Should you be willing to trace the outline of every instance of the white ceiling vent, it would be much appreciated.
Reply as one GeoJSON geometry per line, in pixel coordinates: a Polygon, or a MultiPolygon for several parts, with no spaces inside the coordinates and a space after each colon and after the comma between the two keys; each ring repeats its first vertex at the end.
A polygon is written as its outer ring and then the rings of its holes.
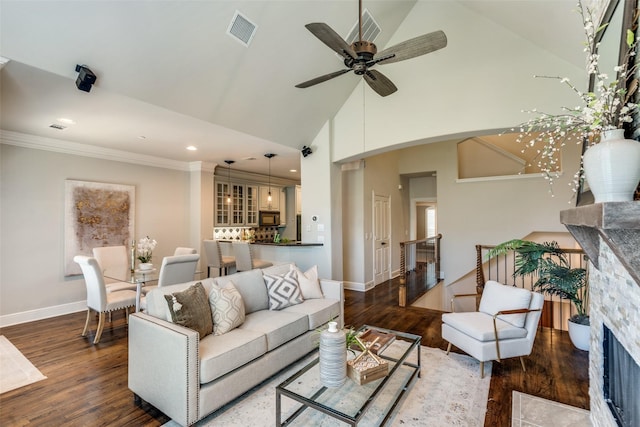
{"type": "MultiPolygon", "coordinates": [[[[378,35],[380,34],[381,30],[379,26],[373,17],[366,8],[363,13],[362,20],[362,39],[370,42],[374,42],[378,35]]],[[[349,44],[359,40],[359,22],[356,22],[353,28],[349,34],[345,41],[349,44]]]]}
{"type": "Polygon", "coordinates": [[[251,22],[248,18],[243,15],[238,11],[236,11],[227,30],[227,34],[231,36],[236,39],[244,45],[248,47],[255,34],[257,27],[257,25],[251,22]]]}

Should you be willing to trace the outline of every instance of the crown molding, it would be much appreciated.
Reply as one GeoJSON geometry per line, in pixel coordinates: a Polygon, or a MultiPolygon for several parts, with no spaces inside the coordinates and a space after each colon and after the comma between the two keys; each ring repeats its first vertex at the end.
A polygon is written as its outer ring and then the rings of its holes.
{"type": "MultiPolygon", "coordinates": [[[[27,148],[95,158],[106,160],[129,163],[139,165],[186,171],[191,171],[192,167],[190,163],[198,163],[196,162],[184,162],[128,152],[56,139],[3,130],[0,129],[0,143],[27,148]]],[[[206,168],[201,164],[202,170],[213,171],[216,166],[207,164],[206,168]]]]}

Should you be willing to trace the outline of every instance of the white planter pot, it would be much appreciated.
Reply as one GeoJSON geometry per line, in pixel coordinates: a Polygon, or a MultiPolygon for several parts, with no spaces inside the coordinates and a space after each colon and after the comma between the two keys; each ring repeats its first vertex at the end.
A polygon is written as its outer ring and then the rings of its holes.
{"type": "Polygon", "coordinates": [[[603,132],[599,143],[588,148],[583,157],[584,174],[595,199],[595,203],[609,202],[632,201],[634,193],[640,179],[640,142],[624,138],[624,130],[618,129],[603,132]]]}
{"type": "Polygon", "coordinates": [[[153,269],[153,264],[151,263],[140,263],[139,266],[139,270],[144,270],[142,271],[151,270],[153,269]]]}
{"type": "Polygon", "coordinates": [[[568,330],[570,338],[575,347],[581,350],[589,351],[590,343],[590,325],[584,325],[568,321],[568,330]]]}

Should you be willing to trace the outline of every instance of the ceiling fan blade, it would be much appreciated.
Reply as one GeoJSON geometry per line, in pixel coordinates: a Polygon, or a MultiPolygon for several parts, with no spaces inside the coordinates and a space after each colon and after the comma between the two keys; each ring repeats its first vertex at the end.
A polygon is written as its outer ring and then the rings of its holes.
{"type": "Polygon", "coordinates": [[[381,96],[385,97],[397,91],[397,87],[385,76],[377,70],[367,70],[364,76],[365,81],[369,84],[369,86],[381,96]]]}
{"type": "Polygon", "coordinates": [[[324,23],[311,23],[304,26],[321,41],[340,55],[346,58],[350,57],[355,59],[357,55],[349,45],[330,27],[324,23]]]}
{"type": "Polygon", "coordinates": [[[447,43],[447,39],[445,33],[439,30],[410,39],[388,48],[378,53],[375,57],[381,57],[393,55],[393,57],[379,61],[381,64],[385,64],[397,62],[409,59],[429,53],[446,47],[447,43]]]}
{"type": "Polygon", "coordinates": [[[315,78],[302,83],[296,85],[295,87],[300,88],[306,88],[339,76],[348,72],[352,70],[348,69],[344,69],[339,71],[338,71],[321,76],[315,78]]]}

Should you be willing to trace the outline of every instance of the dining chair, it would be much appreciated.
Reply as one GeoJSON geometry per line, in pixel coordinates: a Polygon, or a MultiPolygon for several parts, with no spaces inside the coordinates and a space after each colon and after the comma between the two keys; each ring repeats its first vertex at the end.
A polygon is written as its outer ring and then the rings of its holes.
{"type": "Polygon", "coordinates": [[[197,250],[193,248],[183,247],[178,247],[175,249],[174,256],[183,255],[196,254],[197,252],[197,250]]]}
{"type": "Polygon", "coordinates": [[[200,256],[199,254],[190,254],[186,255],[170,256],[164,257],[160,269],[158,283],[158,287],[181,283],[195,280],[194,279],[196,269],[200,256]]]}
{"type": "Polygon", "coordinates": [[[257,268],[264,268],[272,266],[272,262],[265,260],[253,258],[251,248],[249,242],[239,241],[234,241],[232,243],[236,261],[236,267],[237,271],[246,271],[257,268]]]}
{"type": "Polygon", "coordinates": [[[103,331],[105,320],[105,313],[110,313],[117,310],[126,309],[126,317],[128,322],[128,308],[136,306],[136,292],[131,290],[123,290],[107,292],[103,275],[100,266],[95,258],[86,256],[79,255],[74,257],[74,262],[78,263],[82,271],[84,277],[87,293],[87,315],[84,328],[82,334],[83,338],[87,334],[92,310],[99,313],[99,319],[95,337],[93,343],[97,344],[100,340],[103,331]]]}
{"type": "Polygon", "coordinates": [[[207,277],[210,277],[210,270],[212,267],[218,269],[218,276],[222,276],[222,272],[224,269],[224,275],[228,274],[228,267],[236,267],[236,259],[232,256],[223,256],[221,250],[219,240],[204,240],[204,247],[207,258],[207,277]]]}
{"type": "Polygon", "coordinates": [[[106,288],[107,292],[112,292],[122,290],[136,290],[136,284],[128,283],[127,279],[130,273],[130,267],[127,249],[125,246],[106,246],[92,248],[93,256],[98,263],[103,276],[110,278],[105,280],[106,288]]]}

